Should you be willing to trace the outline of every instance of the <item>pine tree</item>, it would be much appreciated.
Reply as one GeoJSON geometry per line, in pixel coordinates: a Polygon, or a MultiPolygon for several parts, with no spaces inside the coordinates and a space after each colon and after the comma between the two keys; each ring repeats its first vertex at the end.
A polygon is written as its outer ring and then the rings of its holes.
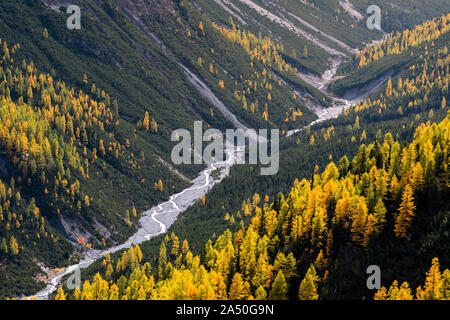
{"type": "Polygon", "coordinates": [[[323,251],[322,249],[321,249],[314,263],[317,268],[321,270],[324,270],[327,266],[327,261],[324,256],[323,251]]]}
{"type": "Polygon", "coordinates": [[[286,281],[282,271],[280,270],[277,275],[273,283],[272,288],[270,294],[270,299],[273,300],[285,300],[287,299],[287,295],[288,289],[286,281]]]}
{"type": "Polygon", "coordinates": [[[153,133],[157,133],[158,131],[158,125],[155,119],[153,118],[152,117],[151,124],[151,130],[153,133]]]}
{"type": "Polygon", "coordinates": [[[117,118],[119,115],[119,106],[117,100],[115,100],[112,102],[114,113],[114,114],[117,118]]]}
{"type": "Polygon", "coordinates": [[[382,288],[376,292],[374,296],[374,300],[387,300],[388,296],[387,297],[386,287],[382,286],[384,287],[380,287],[382,288]]]}
{"type": "Polygon", "coordinates": [[[149,124],[150,123],[149,116],[148,112],[145,112],[145,114],[143,122],[143,128],[147,131],[148,131],[150,127],[149,124]]]}
{"type": "Polygon", "coordinates": [[[205,35],[204,27],[202,21],[200,21],[199,26],[200,31],[201,30],[203,35],[205,35]]]}
{"type": "Polygon", "coordinates": [[[112,265],[113,264],[108,264],[107,269],[105,274],[106,278],[106,279],[110,280],[112,279],[112,275],[114,271],[112,265]]]}
{"type": "Polygon", "coordinates": [[[386,96],[389,97],[392,95],[392,81],[391,76],[388,80],[386,92],[386,96]]]}
{"type": "Polygon", "coordinates": [[[310,140],[310,145],[314,145],[315,140],[314,135],[311,135],[310,140]]]}
{"type": "Polygon", "coordinates": [[[395,174],[394,174],[392,178],[391,177],[391,182],[389,191],[391,195],[391,199],[396,201],[400,186],[397,178],[395,174]]]}
{"type": "Polygon", "coordinates": [[[189,244],[187,240],[185,239],[184,238],[182,245],[182,254],[186,254],[189,250],[189,244]]]}
{"type": "Polygon", "coordinates": [[[361,196],[357,207],[356,212],[353,218],[353,221],[351,229],[352,235],[352,239],[356,242],[362,246],[365,246],[366,240],[365,241],[366,236],[366,232],[367,216],[368,210],[366,205],[365,198],[361,196]]]}
{"type": "Polygon", "coordinates": [[[255,299],[258,300],[266,300],[267,298],[267,294],[263,286],[260,286],[256,289],[255,294],[255,299]]]}
{"type": "Polygon", "coordinates": [[[232,300],[242,300],[246,298],[247,294],[245,291],[245,288],[244,283],[240,274],[236,273],[233,278],[232,281],[229,292],[229,299],[232,300]]]}
{"type": "Polygon", "coordinates": [[[417,290],[417,299],[422,300],[439,300],[443,299],[444,295],[444,288],[443,284],[444,284],[442,275],[439,269],[440,269],[439,262],[438,258],[434,258],[432,261],[432,265],[427,274],[424,289],[420,287],[417,290]]]}
{"type": "Polygon", "coordinates": [[[377,221],[373,214],[369,214],[367,220],[367,224],[365,233],[364,238],[363,246],[366,247],[367,247],[370,239],[370,236],[375,233],[376,225],[377,225],[377,221]]]}
{"type": "Polygon", "coordinates": [[[375,206],[374,211],[374,216],[376,221],[375,230],[376,233],[379,234],[381,233],[386,223],[386,216],[387,210],[382,199],[380,198],[375,206]]]}
{"type": "Polygon", "coordinates": [[[414,191],[418,192],[422,191],[424,186],[423,171],[422,167],[420,163],[421,162],[417,162],[413,169],[412,173],[411,182],[411,186],[414,191]]]}
{"type": "Polygon", "coordinates": [[[180,239],[176,236],[174,236],[173,239],[173,241],[171,253],[174,256],[178,256],[180,243],[179,240],[180,239]]]}
{"type": "Polygon", "coordinates": [[[167,252],[165,244],[165,242],[163,241],[160,247],[158,263],[158,279],[160,280],[164,279],[166,273],[167,259],[167,252]]]}
{"type": "Polygon", "coordinates": [[[57,294],[54,299],[57,300],[66,300],[66,295],[63,290],[62,287],[59,287],[57,291],[57,294]]]}
{"type": "Polygon", "coordinates": [[[307,274],[300,284],[299,289],[298,296],[300,300],[318,300],[319,296],[318,297],[316,285],[312,274],[307,274]]]}
{"type": "Polygon", "coordinates": [[[257,288],[257,287],[261,286],[265,288],[267,288],[269,285],[271,278],[272,268],[268,262],[268,257],[267,253],[262,253],[258,258],[255,271],[252,280],[252,285],[257,288]]]}
{"type": "Polygon", "coordinates": [[[10,250],[8,250],[12,253],[10,254],[17,255],[19,254],[19,246],[17,241],[15,237],[13,236],[11,236],[10,241],[10,250]]]}
{"type": "Polygon", "coordinates": [[[415,211],[416,207],[414,202],[413,191],[410,185],[408,183],[403,191],[401,204],[398,210],[398,213],[395,219],[395,227],[394,229],[396,237],[401,238],[407,238],[407,228],[409,228],[411,224],[413,216],[415,215],[415,211]]]}
{"type": "Polygon", "coordinates": [[[412,295],[411,290],[408,283],[407,282],[403,282],[399,289],[398,294],[397,292],[396,300],[413,300],[413,296],[412,295]]]}

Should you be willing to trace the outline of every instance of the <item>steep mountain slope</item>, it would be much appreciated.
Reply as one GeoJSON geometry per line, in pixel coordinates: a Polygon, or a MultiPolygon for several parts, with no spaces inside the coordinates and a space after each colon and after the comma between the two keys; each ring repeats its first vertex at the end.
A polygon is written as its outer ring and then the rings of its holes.
{"type": "Polygon", "coordinates": [[[448,43],[450,27],[449,23],[450,15],[447,14],[435,19],[427,21],[411,30],[405,30],[401,32],[392,33],[388,41],[381,42],[372,47],[365,48],[350,61],[340,66],[339,73],[347,75],[343,78],[339,78],[330,85],[330,89],[340,96],[351,96],[352,92],[357,94],[375,80],[382,77],[397,75],[401,72],[413,65],[428,55],[428,51],[433,49],[436,46],[440,48],[448,43]]]}
{"type": "MultiPolygon", "coordinates": [[[[285,199],[281,193],[271,204],[256,193],[245,205],[243,215],[252,218],[247,228],[241,225],[235,233],[227,230],[213,242],[209,239],[200,256],[193,256],[185,239],[180,252],[180,239],[175,235],[167,236],[161,245],[159,257],[154,272],[148,262],[142,263],[143,255],[139,247],[131,248],[117,258],[106,257],[102,262],[105,281],[99,273],[95,276],[92,284],[87,282],[73,293],[72,299],[232,299],[284,299],[297,297],[302,300],[331,299],[356,299],[371,295],[364,278],[366,267],[375,264],[382,268],[384,282],[400,275],[415,287],[424,282],[422,278],[432,254],[442,258],[444,266],[448,264],[447,248],[448,234],[441,232],[448,227],[448,176],[447,170],[450,122],[450,114],[439,124],[423,124],[415,131],[413,143],[402,147],[387,133],[383,140],[360,148],[365,149],[351,161],[343,156],[338,167],[331,162],[320,175],[317,170],[311,180],[296,181],[285,199]],[[429,212],[429,203],[437,201],[441,211],[429,212]],[[426,238],[435,234],[432,249],[426,238]],[[413,263],[415,268],[407,268],[413,263]]],[[[429,275],[436,285],[417,290],[418,299],[448,299],[450,274],[448,268],[442,276],[429,275]]],[[[412,299],[411,294],[397,298],[390,290],[391,299],[412,299]]],[[[61,287],[55,299],[66,299],[61,287]]],[[[434,258],[433,267],[439,272],[438,258],[434,258]]],[[[407,285],[402,285],[403,290],[408,291],[407,285]]],[[[382,299],[382,292],[375,297],[382,299]]]]}
{"type": "MultiPolygon", "coordinates": [[[[81,255],[122,243],[137,231],[141,213],[188,186],[204,167],[188,165],[172,166],[170,159],[172,130],[179,128],[192,129],[194,120],[202,120],[204,128],[280,128],[283,134],[302,128],[318,119],[315,111],[341,102],[328,96],[324,86],[306,82],[337,66],[340,60],[353,56],[354,49],[382,36],[381,32],[367,30],[364,20],[341,10],[342,3],[338,1],[284,1],[226,0],[205,1],[155,0],[101,0],[73,1],[82,8],[82,30],[66,29],[66,1],[3,0],[0,4],[0,36],[2,45],[0,67],[0,198],[1,210],[0,245],[0,297],[34,293],[59,267],[74,263],[81,255]]],[[[282,164],[281,175],[265,179],[255,176],[256,167],[233,168],[231,177],[183,215],[174,228],[183,237],[198,235],[191,243],[195,253],[214,232],[222,233],[227,225],[222,216],[227,212],[236,212],[244,200],[257,190],[273,195],[288,188],[295,176],[310,174],[314,161],[298,167],[299,154],[296,143],[311,140],[309,131],[306,139],[304,133],[283,142],[283,156],[290,160],[282,164]]],[[[420,101],[400,117],[403,125],[417,114],[421,117],[440,100],[433,90],[430,106],[422,107],[420,101]]],[[[387,127],[395,124],[391,111],[375,119],[365,135],[373,137],[379,122],[387,119],[387,127]]],[[[304,159],[317,156],[322,165],[329,152],[308,149],[304,159]]],[[[396,131],[405,139],[413,132],[412,125],[396,131]]],[[[435,54],[447,40],[440,36],[430,53],[435,54]]],[[[355,122],[353,111],[339,119],[342,123],[355,122]]],[[[340,150],[340,154],[355,151],[356,145],[340,150]]],[[[146,245],[149,251],[160,246],[154,241],[146,245]]],[[[340,149],[339,142],[334,141],[329,150],[340,149]]],[[[335,128],[344,137],[346,133],[343,125],[335,128]]],[[[320,126],[313,134],[319,139],[320,126]]],[[[368,102],[358,111],[368,110],[368,102]]],[[[407,62],[420,64],[421,59],[407,62]]],[[[373,119],[370,109],[366,118],[373,119]]],[[[430,118],[443,116],[438,112],[430,118]]],[[[332,136],[331,128],[325,135],[332,136]]],[[[347,71],[355,67],[350,63],[347,71]]],[[[357,78],[350,75],[347,81],[357,78]]]]}
{"type": "Polygon", "coordinates": [[[448,11],[449,5],[447,0],[433,0],[425,2],[418,0],[410,0],[406,1],[400,0],[376,0],[372,1],[364,0],[339,0],[341,5],[349,4],[359,13],[364,14],[369,6],[370,5],[378,5],[382,11],[382,29],[390,34],[393,31],[400,31],[406,29],[411,29],[415,26],[420,24],[431,17],[436,17],[448,11]]]}
{"type": "MultiPolygon", "coordinates": [[[[187,77],[188,68],[192,69],[232,111],[243,125],[257,128],[302,126],[317,118],[277,77],[282,76],[307,90],[321,104],[329,103],[325,96],[296,77],[293,69],[280,55],[281,47],[269,39],[245,34],[244,41],[253,36],[250,47],[229,38],[225,30],[204,20],[193,7],[183,8],[172,2],[163,1],[142,7],[140,12],[166,17],[157,25],[145,24],[136,19],[129,1],[86,1],[82,3],[84,28],[80,31],[66,29],[65,3],[60,1],[2,1],[0,8],[1,37],[3,46],[2,75],[3,119],[13,121],[5,123],[2,150],[2,180],[16,186],[27,200],[34,199],[42,215],[42,234],[57,239],[59,249],[39,245],[45,252],[39,256],[46,268],[64,265],[77,259],[70,251],[66,237],[83,251],[92,247],[100,248],[121,242],[136,231],[140,213],[184,187],[204,167],[200,166],[170,166],[170,136],[173,129],[193,127],[194,120],[204,120],[205,127],[232,128],[236,125],[230,117],[210,101],[187,77]],[[31,125],[42,129],[40,134],[26,128],[31,125]],[[175,37],[166,29],[180,32],[175,37]],[[45,137],[51,149],[46,149],[45,137]],[[42,158],[42,148],[48,153],[42,158]]],[[[33,292],[37,287],[34,275],[40,270],[36,265],[38,252],[33,241],[27,237],[21,239],[8,225],[21,218],[8,211],[6,229],[2,231],[2,240],[7,243],[2,254],[2,296],[23,292],[33,292]],[[29,266],[33,272],[12,274],[18,265],[29,266]],[[15,240],[23,250],[17,254],[15,240]]],[[[34,228],[30,224],[29,229],[21,229],[25,235],[34,228]]],[[[26,206],[18,201],[18,208],[26,206]]]]}
{"type": "Polygon", "coordinates": [[[348,110],[337,119],[323,122],[300,132],[281,143],[280,162],[280,169],[277,175],[268,177],[259,177],[257,167],[238,166],[232,169],[231,174],[224,182],[211,190],[207,196],[205,207],[199,204],[187,210],[179,219],[172,229],[178,236],[189,239],[192,248],[198,248],[201,233],[207,239],[215,232],[220,234],[226,226],[220,223],[221,215],[242,210],[242,203],[256,192],[262,195],[275,196],[279,191],[288,192],[295,178],[310,177],[316,165],[323,167],[329,162],[329,158],[338,159],[346,154],[349,158],[358,152],[358,141],[374,139],[383,135],[384,131],[391,131],[402,143],[412,138],[415,127],[427,119],[438,121],[447,115],[443,105],[444,100],[448,101],[448,62],[447,35],[442,35],[428,53],[426,61],[423,55],[401,75],[401,90],[397,89],[399,78],[394,78],[389,81],[394,89],[389,96],[385,95],[388,84],[382,85],[379,90],[359,105],[348,110]],[[206,219],[210,219],[214,229],[201,228],[206,219]],[[423,79],[425,64],[427,78],[423,79]],[[190,237],[195,232],[196,238],[190,237]],[[417,78],[425,80],[417,82],[417,78]]]}
{"type": "MultiPolygon", "coordinates": [[[[215,282],[216,265],[205,263],[205,244],[209,238],[217,242],[218,251],[215,257],[230,257],[231,252],[239,251],[239,244],[230,249],[224,239],[234,238],[228,233],[216,240],[228,227],[233,232],[244,231],[252,222],[251,208],[262,199],[273,199],[273,207],[280,209],[283,202],[292,208],[292,201],[285,201],[282,193],[293,195],[292,185],[298,185],[298,181],[305,178],[316,187],[326,174],[319,176],[320,169],[333,159],[340,159],[338,167],[350,169],[357,176],[356,180],[366,187],[356,189],[366,198],[375,195],[370,190],[376,183],[367,183],[364,172],[370,176],[372,167],[392,173],[394,169],[397,180],[408,181],[422,170],[421,176],[428,181],[429,187],[425,193],[414,193],[417,215],[412,224],[411,241],[396,239],[395,232],[396,217],[401,200],[400,196],[394,200],[388,195],[382,198],[389,211],[389,231],[362,250],[356,250],[361,257],[349,257],[344,253],[355,245],[349,239],[340,241],[339,249],[333,253],[334,275],[328,274],[328,280],[321,290],[320,297],[325,298],[367,298],[373,296],[364,285],[365,268],[375,260],[384,266],[386,283],[390,284],[395,279],[405,280],[416,286],[423,283],[423,277],[432,258],[437,256],[445,268],[449,263],[446,252],[448,213],[448,161],[446,133],[435,135],[444,139],[435,150],[436,161],[420,161],[413,166],[409,158],[418,159],[419,144],[428,145],[427,150],[431,150],[429,143],[424,141],[417,144],[420,139],[431,136],[421,133],[433,131],[438,127],[427,122],[441,122],[441,129],[448,131],[448,99],[449,63],[447,34],[442,34],[438,39],[425,41],[429,48],[427,52],[412,48],[403,57],[409,58],[412,51],[419,56],[400,76],[390,80],[366,100],[344,112],[339,118],[327,121],[302,131],[282,143],[280,171],[276,176],[262,177],[257,174],[257,167],[238,166],[232,169],[231,175],[209,192],[203,204],[198,204],[187,210],[168,231],[175,233],[170,238],[161,236],[141,245],[143,255],[142,262],[149,262],[155,271],[145,273],[148,280],[153,275],[157,280],[161,259],[156,259],[161,241],[160,256],[167,261],[168,269],[185,264],[186,249],[178,260],[178,255],[169,256],[167,245],[173,245],[186,239],[194,256],[198,254],[203,265],[215,282]],[[439,171],[443,174],[440,179],[424,178],[426,170],[430,173],[439,171]],[[382,146],[389,151],[389,156],[374,156],[382,146]],[[417,173],[407,174],[405,179],[399,179],[408,166],[417,173]],[[393,143],[397,147],[387,148],[383,141],[384,134],[389,144],[393,143]],[[365,141],[376,141],[371,146],[359,145],[365,141]],[[414,268],[410,268],[410,259],[414,259],[414,268]],[[204,229],[205,222],[212,228],[204,229]],[[416,155],[409,157],[410,151],[416,155]],[[355,161],[349,161],[354,156],[355,161]]],[[[305,258],[299,259],[299,278],[292,278],[295,285],[291,285],[290,297],[296,297],[298,287],[311,263],[315,262],[320,251],[307,241],[293,247],[299,254],[305,248],[305,258]]],[[[109,260],[103,265],[99,261],[84,273],[85,277],[92,279],[97,271],[108,280],[112,275],[118,279],[123,275],[120,288],[127,288],[127,277],[132,270],[128,265],[115,274],[112,270],[106,273],[109,260]]],[[[198,290],[200,296],[204,288],[187,271],[170,275],[168,281],[161,282],[154,292],[164,294],[171,292],[169,284],[174,284],[182,277],[193,281],[188,283],[198,290]]],[[[277,223],[273,230],[264,230],[260,232],[273,232],[281,239],[280,234],[286,234],[292,223],[277,223]]],[[[273,217],[287,217],[284,211],[275,209],[277,214],[270,215],[266,220],[276,221],[273,217]]],[[[228,291],[236,269],[231,270],[225,283],[228,291]]],[[[285,257],[289,256],[288,248],[280,241],[279,250],[285,257]]],[[[367,217],[374,212],[376,201],[371,201],[367,217]]],[[[268,263],[273,265],[278,252],[274,250],[268,263]]],[[[326,212],[335,212],[335,205],[326,206],[326,212]]],[[[122,261],[119,255],[110,257],[112,262],[122,261]]],[[[240,276],[251,284],[252,279],[244,273],[240,276]]],[[[381,46],[394,46],[394,42],[388,40],[381,46]]],[[[236,268],[253,268],[244,263],[236,268]]],[[[389,62],[389,55],[378,60],[389,62]]],[[[152,293],[146,292],[148,298],[155,298],[152,293]]],[[[278,275],[272,272],[272,281],[278,275]]],[[[344,237],[351,237],[347,230],[344,237]]],[[[265,288],[267,295],[272,288],[265,288]]],[[[102,278],[96,276],[96,284],[102,278]]],[[[238,256],[231,259],[234,264],[238,256]]],[[[330,219],[326,225],[330,228],[330,219]]]]}

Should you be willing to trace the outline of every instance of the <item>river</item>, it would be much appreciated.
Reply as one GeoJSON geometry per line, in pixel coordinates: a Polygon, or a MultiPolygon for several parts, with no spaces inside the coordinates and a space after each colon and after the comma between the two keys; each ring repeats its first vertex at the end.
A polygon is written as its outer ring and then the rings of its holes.
{"type": "MultiPolygon", "coordinates": [[[[122,250],[149,240],[153,237],[165,233],[170,226],[174,223],[179,215],[195,202],[200,200],[214,185],[228,176],[231,168],[242,154],[242,149],[236,149],[228,153],[225,161],[210,164],[200,173],[198,177],[191,181],[191,186],[174,195],[170,196],[169,200],[153,207],[142,214],[139,221],[140,225],[139,230],[123,243],[114,247],[104,250],[86,249],[83,258],[76,264],[67,267],[49,280],[45,288],[27,298],[47,299],[50,294],[55,292],[64,277],[73,273],[78,269],[86,268],[106,255],[122,250]],[[212,172],[219,169],[220,173],[217,179],[213,179],[212,172]]],[[[310,124],[311,125],[330,119],[336,118],[341,114],[343,109],[347,108],[362,100],[365,96],[379,87],[386,79],[381,79],[377,85],[372,87],[369,92],[350,100],[338,98],[333,98],[333,106],[329,108],[323,108],[311,102],[306,104],[319,118],[310,124]]],[[[216,107],[239,129],[248,130],[236,117],[214,94],[200,79],[185,66],[180,64],[188,79],[202,95],[206,98],[216,107]]],[[[331,60],[331,67],[320,77],[300,73],[299,76],[326,94],[328,85],[333,79],[339,66],[343,60],[341,56],[334,56],[331,60]]],[[[287,136],[290,136],[302,130],[302,129],[288,131],[287,136]]]]}
{"type": "Polygon", "coordinates": [[[82,269],[88,267],[97,260],[107,255],[130,247],[141,243],[166,232],[169,227],[176,221],[178,215],[185,210],[195,202],[201,199],[215,184],[219,182],[228,175],[231,167],[241,155],[241,149],[237,148],[232,152],[228,152],[225,161],[215,163],[210,165],[200,173],[198,177],[191,181],[192,185],[178,193],[170,196],[169,200],[153,207],[142,214],[139,221],[140,227],[136,233],[131,236],[128,240],[121,244],[105,250],[86,249],[84,256],[79,263],[69,266],[49,280],[47,286],[36,294],[28,298],[36,297],[38,299],[47,299],[49,294],[53,293],[61,282],[62,278],[70,274],[74,273],[76,269],[82,269]],[[218,178],[214,179],[211,173],[217,169],[221,170],[218,178]]]}

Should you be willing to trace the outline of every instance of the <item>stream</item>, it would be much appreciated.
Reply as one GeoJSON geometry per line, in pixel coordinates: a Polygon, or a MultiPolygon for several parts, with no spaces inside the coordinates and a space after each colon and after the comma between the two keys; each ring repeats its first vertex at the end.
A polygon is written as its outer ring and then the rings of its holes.
{"type": "MultiPolygon", "coordinates": [[[[40,300],[47,299],[50,294],[55,292],[64,277],[73,273],[78,269],[86,268],[106,255],[134,246],[166,232],[169,227],[175,222],[179,214],[183,212],[190,206],[201,199],[214,185],[228,176],[231,168],[242,154],[242,148],[225,149],[235,151],[227,152],[226,160],[208,165],[206,169],[200,172],[199,176],[191,181],[191,186],[174,195],[170,196],[169,200],[153,207],[142,214],[139,221],[140,225],[138,231],[122,244],[105,250],[98,250],[85,248],[84,256],[79,263],[69,266],[48,280],[47,286],[37,293],[28,297],[30,299],[34,297],[40,300]],[[219,177],[214,179],[211,172],[220,169],[219,177]]],[[[333,98],[333,106],[329,108],[324,108],[310,101],[305,104],[319,117],[311,125],[330,119],[338,117],[344,109],[356,104],[384,83],[384,78],[370,88],[370,92],[354,97],[350,100],[339,98],[333,98]]],[[[214,94],[207,85],[185,66],[179,63],[180,67],[184,70],[187,78],[202,95],[206,98],[217,108],[239,129],[248,130],[236,117],[214,94]]],[[[321,77],[304,74],[298,74],[301,78],[325,93],[327,93],[328,84],[333,80],[339,66],[343,60],[341,54],[337,54],[331,59],[331,66],[321,77]]],[[[287,136],[290,136],[302,130],[302,129],[288,131],[287,136]]],[[[251,136],[250,138],[261,139],[259,136],[255,137],[251,136]]]]}
{"type": "MultiPolygon", "coordinates": [[[[86,249],[84,256],[79,263],[69,266],[52,278],[49,281],[46,287],[28,298],[36,297],[38,300],[47,299],[49,295],[55,291],[63,278],[64,277],[73,273],[78,269],[82,269],[88,267],[97,260],[109,254],[134,246],[166,232],[169,227],[175,222],[179,214],[186,210],[191,205],[202,198],[214,185],[222,180],[229,175],[230,169],[236,162],[242,150],[234,148],[234,152],[227,153],[226,161],[218,162],[211,164],[200,173],[198,177],[191,181],[192,185],[178,193],[170,196],[169,200],[153,207],[141,215],[140,221],[140,227],[136,233],[123,243],[114,247],[104,250],[86,249]],[[211,174],[217,169],[221,170],[218,180],[214,179],[211,174]]],[[[335,105],[329,108],[323,108],[313,104],[309,104],[308,107],[315,112],[318,117],[311,125],[330,119],[338,117],[344,109],[349,107],[360,101],[364,97],[358,97],[357,99],[349,100],[337,98],[333,98],[335,105]]],[[[196,82],[196,88],[216,106],[220,105],[220,110],[227,115],[238,128],[247,129],[236,118],[220,101],[205,84],[185,67],[183,67],[188,77],[189,81],[196,82]]],[[[333,78],[335,74],[340,62],[334,62],[330,69],[326,70],[323,76],[315,81],[309,80],[310,83],[323,90],[333,78]]],[[[302,129],[288,131],[287,136],[290,136],[302,130],[302,129]]],[[[333,61],[341,61],[341,59],[337,59],[333,61]]]]}
{"type": "MultiPolygon", "coordinates": [[[[98,250],[85,248],[84,256],[79,263],[67,267],[49,280],[47,286],[36,294],[29,297],[30,299],[34,297],[40,300],[47,299],[49,295],[55,291],[64,277],[73,273],[78,269],[82,269],[88,267],[97,260],[109,254],[134,246],[166,232],[169,227],[175,222],[179,214],[200,199],[217,183],[221,181],[229,175],[230,169],[245,154],[243,148],[226,145],[224,149],[227,153],[224,161],[217,162],[210,164],[200,173],[198,177],[191,181],[192,185],[178,193],[170,196],[169,200],[153,207],[142,214],[139,221],[140,227],[136,233],[131,236],[128,240],[121,244],[105,250],[98,250]],[[212,172],[218,169],[220,170],[219,178],[215,179],[212,176],[212,172]]],[[[237,119],[237,118],[214,94],[201,79],[192,72],[185,66],[179,63],[180,67],[184,70],[188,81],[192,83],[199,93],[211,102],[215,107],[221,111],[224,115],[237,129],[241,129],[248,134],[249,139],[257,140],[262,142],[266,141],[265,137],[262,137],[251,131],[237,119]]]]}
{"type": "Polygon", "coordinates": [[[40,300],[48,298],[49,294],[53,293],[66,275],[72,274],[77,269],[87,268],[97,260],[109,254],[134,246],[166,232],[169,227],[176,221],[178,215],[185,210],[195,202],[201,199],[203,195],[209,191],[215,184],[219,182],[229,174],[230,168],[236,162],[242,151],[240,148],[235,148],[233,152],[227,153],[227,160],[211,164],[200,173],[198,177],[191,181],[192,185],[178,193],[170,196],[169,200],[153,207],[141,215],[140,221],[140,227],[136,233],[123,243],[114,247],[104,250],[85,249],[84,258],[78,263],[65,268],[65,269],[49,280],[47,286],[36,294],[29,297],[30,298],[35,297],[40,300]],[[217,169],[221,170],[218,178],[214,179],[211,174],[217,169]]]}

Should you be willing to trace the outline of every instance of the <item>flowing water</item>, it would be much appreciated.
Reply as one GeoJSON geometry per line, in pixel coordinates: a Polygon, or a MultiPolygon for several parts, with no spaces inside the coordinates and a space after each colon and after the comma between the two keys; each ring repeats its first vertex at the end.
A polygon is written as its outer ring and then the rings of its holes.
{"type": "MultiPolygon", "coordinates": [[[[179,214],[197,201],[217,183],[223,180],[229,173],[231,168],[242,154],[242,148],[230,148],[227,154],[225,161],[218,162],[210,165],[200,173],[198,177],[191,181],[192,185],[180,192],[171,196],[168,201],[155,206],[142,214],[140,220],[140,226],[137,232],[131,236],[128,240],[121,244],[105,250],[86,249],[83,257],[79,263],[67,267],[49,280],[46,287],[34,295],[30,296],[39,299],[47,299],[49,295],[55,291],[64,277],[73,273],[78,269],[86,268],[99,259],[107,255],[130,247],[139,244],[165,232],[176,220],[179,214]],[[220,168],[220,176],[214,180],[211,173],[220,168]]],[[[216,107],[238,128],[245,131],[249,130],[236,117],[214,94],[200,79],[185,66],[180,64],[185,72],[188,79],[204,97],[205,97],[216,107]]],[[[307,103],[308,107],[315,112],[318,117],[311,125],[330,119],[338,117],[344,109],[362,100],[368,93],[350,100],[333,98],[334,106],[329,108],[323,108],[312,103],[307,103]]],[[[334,77],[339,66],[342,62],[342,58],[338,55],[331,59],[331,67],[325,71],[322,77],[300,74],[302,78],[320,90],[326,93],[326,89],[334,77]]],[[[303,129],[288,131],[287,136],[291,136],[303,129]]],[[[265,140],[260,137],[251,136],[250,139],[256,139],[265,140]]],[[[370,92],[374,91],[379,86],[374,86],[370,92]]]]}
{"type": "Polygon", "coordinates": [[[106,250],[100,250],[88,249],[85,251],[84,258],[78,263],[68,267],[49,280],[47,287],[30,297],[35,297],[38,299],[45,299],[56,290],[61,281],[64,276],[71,274],[77,269],[86,268],[96,261],[104,256],[130,247],[141,243],[166,232],[170,225],[176,221],[178,215],[185,210],[195,202],[201,199],[206,192],[229,174],[230,167],[236,162],[241,153],[242,149],[237,148],[232,152],[228,153],[225,161],[215,163],[210,165],[200,173],[198,177],[191,181],[192,185],[180,192],[171,196],[169,200],[154,207],[143,213],[139,221],[140,227],[137,232],[126,241],[121,244],[106,250]],[[220,174],[218,178],[214,179],[211,174],[217,169],[220,169],[220,174]]]}
{"type": "MultiPolygon", "coordinates": [[[[191,181],[192,185],[180,192],[171,196],[168,201],[155,206],[142,214],[139,221],[140,227],[136,233],[131,236],[128,240],[121,244],[105,250],[85,249],[84,256],[79,263],[69,266],[48,281],[47,287],[30,297],[35,297],[38,299],[45,299],[56,290],[61,281],[65,276],[73,273],[78,269],[86,268],[96,261],[104,256],[130,247],[141,243],[166,232],[169,227],[175,222],[179,214],[184,211],[195,202],[201,199],[204,194],[217,183],[228,175],[231,167],[243,156],[243,147],[225,146],[226,154],[225,160],[211,164],[199,174],[197,178],[191,181]],[[218,178],[214,180],[211,173],[220,168],[220,174],[218,178]]],[[[234,124],[236,128],[241,129],[248,134],[249,139],[254,139],[264,143],[267,140],[263,137],[259,136],[253,132],[248,130],[224,104],[219,100],[205,83],[201,80],[185,66],[180,64],[186,74],[187,78],[202,95],[206,98],[217,108],[234,124]]]]}

